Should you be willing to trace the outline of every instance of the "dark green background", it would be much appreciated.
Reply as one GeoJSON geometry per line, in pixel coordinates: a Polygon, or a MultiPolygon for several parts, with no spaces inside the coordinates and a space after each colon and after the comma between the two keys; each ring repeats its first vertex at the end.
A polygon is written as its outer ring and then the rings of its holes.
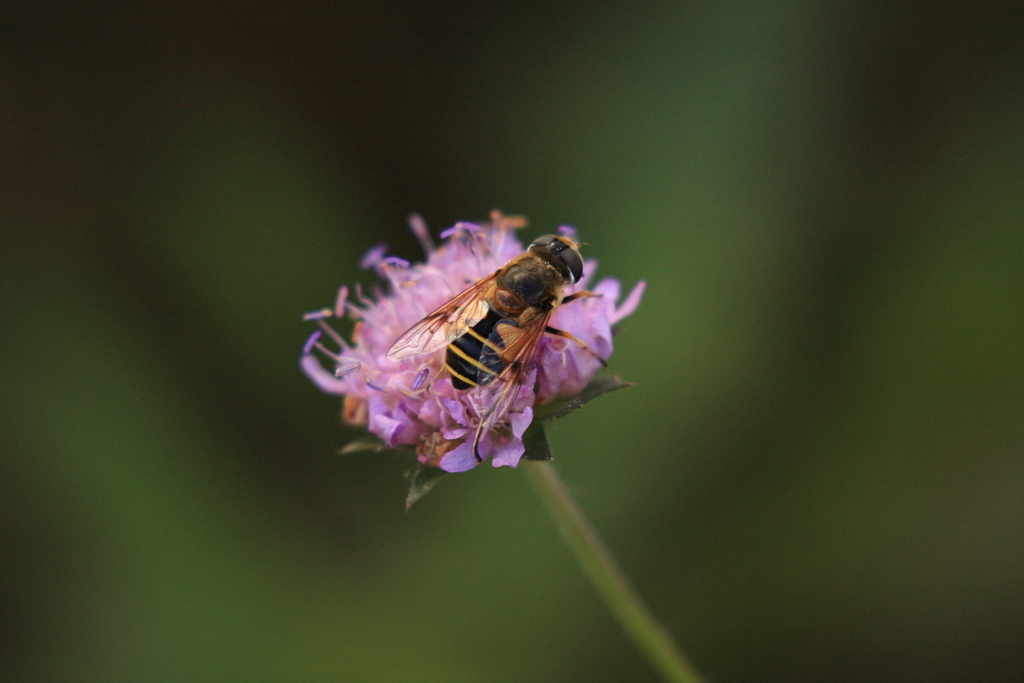
{"type": "Polygon", "coordinates": [[[7,681],[637,681],[655,678],[582,577],[519,471],[486,467],[448,479],[406,515],[402,462],[391,455],[340,457],[334,452],[356,434],[338,424],[338,399],[319,394],[297,369],[307,310],[331,304],[337,285],[373,279],[356,268],[361,253],[384,240],[402,257],[420,258],[404,217],[419,210],[436,232],[460,219],[482,220],[493,207],[532,218],[526,238],[574,223],[607,276],[650,282],[645,302],[619,335],[611,370],[636,383],[552,427],[557,467],[655,611],[711,681],[967,681],[1024,679],[1024,12],[1020,3],[440,3],[11,3],[0,14],[0,325],[0,679],[7,681]]]}

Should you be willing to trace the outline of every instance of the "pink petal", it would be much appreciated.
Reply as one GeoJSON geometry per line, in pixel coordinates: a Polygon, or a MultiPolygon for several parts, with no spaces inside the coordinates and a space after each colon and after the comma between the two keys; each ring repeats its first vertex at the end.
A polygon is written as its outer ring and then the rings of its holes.
{"type": "Polygon", "coordinates": [[[508,417],[511,425],[513,437],[506,443],[500,443],[496,445],[492,454],[492,465],[496,467],[503,466],[516,467],[525,452],[525,446],[522,441],[522,435],[532,422],[533,412],[531,407],[527,407],[522,413],[511,413],[508,417]]]}
{"type": "Polygon", "coordinates": [[[336,395],[343,395],[349,393],[349,389],[347,383],[342,379],[337,378],[330,372],[323,367],[317,357],[312,355],[303,355],[300,360],[300,366],[302,370],[317,387],[324,393],[336,395]]]}
{"type": "Polygon", "coordinates": [[[449,472],[460,472],[467,471],[475,467],[477,463],[476,459],[472,451],[473,449],[472,441],[467,439],[467,441],[446,454],[441,460],[439,465],[442,470],[449,472]]]}
{"type": "Polygon", "coordinates": [[[495,446],[492,458],[492,464],[494,467],[507,466],[516,467],[522,456],[525,452],[525,446],[521,440],[514,439],[505,444],[500,444],[495,446]]]}
{"type": "Polygon", "coordinates": [[[371,416],[369,420],[368,430],[372,433],[378,436],[387,443],[389,447],[393,448],[399,444],[398,439],[405,430],[406,426],[405,422],[380,412],[374,412],[372,405],[371,408],[371,416]]]}
{"type": "Polygon", "coordinates": [[[605,278],[599,282],[593,291],[597,294],[601,295],[603,299],[613,306],[620,296],[621,286],[618,280],[613,278],[605,278]]]}
{"type": "Polygon", "coordinates": [[[623,303],[616,309],[610,320],[613,325],[620,320],[632,314],[639,305],[646,288],[646,282],[643,280],[639,280],[623,303]]]}

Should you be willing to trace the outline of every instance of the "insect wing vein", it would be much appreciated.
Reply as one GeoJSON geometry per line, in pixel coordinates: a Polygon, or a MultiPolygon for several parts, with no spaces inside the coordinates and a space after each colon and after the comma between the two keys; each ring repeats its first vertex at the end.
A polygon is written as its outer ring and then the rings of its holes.
{"type": "Polygon", "coordinates": [[[441,348],[460,336],[486,316],[489,308],[483,294],[493,283],[496,276],[492,275],[482,279],[425,317],[400,336],[387,353],[388,360],[397,361],[431,352],[441,348]]]}

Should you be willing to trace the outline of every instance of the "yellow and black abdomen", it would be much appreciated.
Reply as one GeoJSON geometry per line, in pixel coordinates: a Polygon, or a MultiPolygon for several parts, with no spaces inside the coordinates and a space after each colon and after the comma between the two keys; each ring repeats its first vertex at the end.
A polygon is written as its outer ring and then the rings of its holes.
{"type": "Polygon", "coordinates": [[[500,343],[490,339],[495,326],[503,317],[491,308],[486,317],[448,345],[446,353],[446,366],[451,376],[453,388],[461,390],[487,384],[500,374],[504,366],[500,356],[500,343]],[[485,348],[496,352],[484,354],[485,348]]]}

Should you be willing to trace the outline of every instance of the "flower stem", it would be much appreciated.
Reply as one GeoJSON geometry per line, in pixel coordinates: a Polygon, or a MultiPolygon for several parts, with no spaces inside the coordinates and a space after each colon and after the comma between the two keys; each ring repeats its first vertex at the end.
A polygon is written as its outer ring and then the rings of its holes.
{"type": "Polygon", "coordinates": [[[522,466],[559,527],[566,541],[578,559],[597,590],[621,625],[668,682],[680,683],[697,683],[701,680],[667,632],[659,623],[630,583],[579,507],[572,498],[552,465],[545,461],[523,461],[522,466]]]}

